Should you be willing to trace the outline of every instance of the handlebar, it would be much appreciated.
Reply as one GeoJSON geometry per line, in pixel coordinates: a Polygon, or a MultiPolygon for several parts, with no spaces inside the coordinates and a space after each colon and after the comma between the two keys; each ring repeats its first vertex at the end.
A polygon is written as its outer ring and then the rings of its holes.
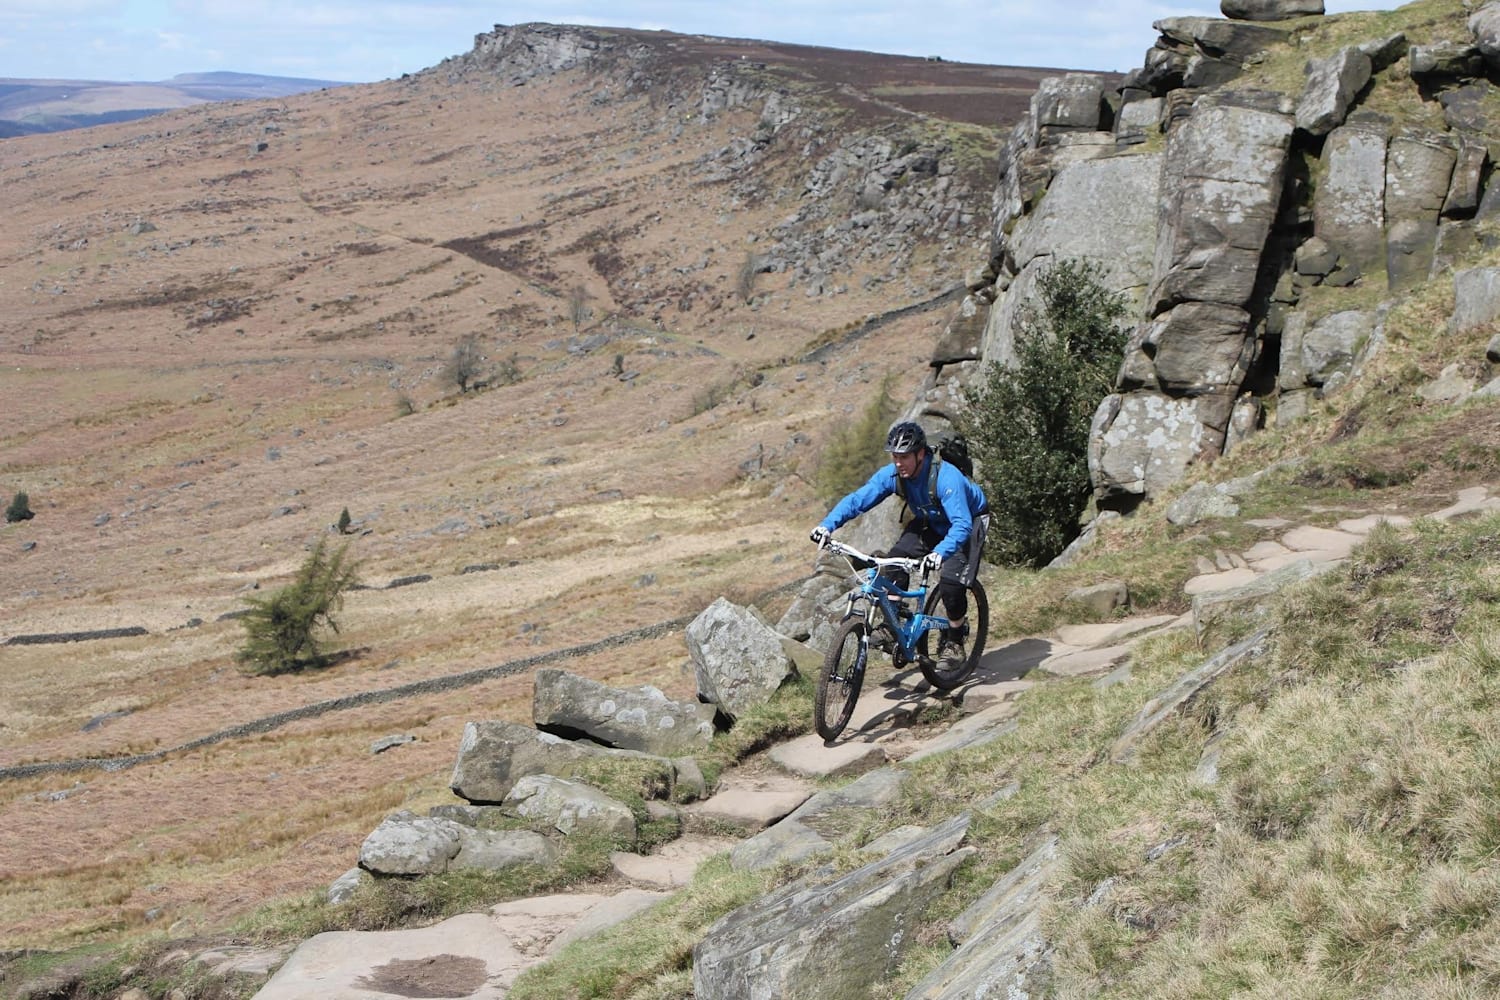
{"type": "Polygon", "coordinates": [[[858,568],[865,569],[873,567],[883,568],[888,567],[903,569],[909,572],[920,571],[922,560],[902,557],[879,557],[861,551],[849,545],[829,537],[818,548],[830,550],[849,559],[858,568]]]}

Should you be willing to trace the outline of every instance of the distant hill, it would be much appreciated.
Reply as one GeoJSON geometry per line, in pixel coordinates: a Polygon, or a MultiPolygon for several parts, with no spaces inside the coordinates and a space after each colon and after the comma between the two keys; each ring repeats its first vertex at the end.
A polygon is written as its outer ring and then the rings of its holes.
{"type": "Polygon", "coordinates": [[[125,82],[0,78],[0,138],[60,131],[131,120],[166,111],[208,102],[283,97],[304,92],[346,85],[337,81],[276,77],[232,72],[186,73],[161,82],[125,82]]]}

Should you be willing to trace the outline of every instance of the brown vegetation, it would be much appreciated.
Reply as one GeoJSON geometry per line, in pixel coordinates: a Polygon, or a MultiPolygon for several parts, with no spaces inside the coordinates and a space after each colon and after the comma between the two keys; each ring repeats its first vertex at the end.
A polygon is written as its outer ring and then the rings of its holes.
{"type": "MultiPolygon", "coordinates": [[[[0,767],[154,752],[304,704],[489,666],[696,612],[723,592],[739,600],[802,575],[813,445],[831,418],[855,411],[889,371],[913,392],[944,316],[930,313],[887,326],[826,363],[779,368],[822,334],[952,284],[969,255],[926,254],[903,280],[812,298],[777,274],[761,274],[753,307],[735,293],[736,272],[751,244],[790,212],[773,197],[748,207],[699,177],[698,161],[753,127],[753,110],[696,122],[664,141],[659,112],[644,95],[591,105],[597,82],[575,74],[517,89],[487,78],[452,85],[437,73],[270,102],[197,108],[127,125],[6,141],[0,191],[12,210],[1,239],[0,355],[8,406],[0,441],[0,488],[27,491],[36,518],[0,529],[6,583],[0,603],[3,637],[140,625],[151,635],[65,645],[0,646],[0,767]],[[219,617],[285,581],[346,507],[366,589],[350,593],[340,622],[349,657],[301,676],[245,677],[233,663],[242,628],[219,617]],[[441,376],[451,345],[471,334],[526,375],[517,383],[462,395],[441,376]],[[591,356],[574,346],[565,289],[590,289],[591,326],[610,342],[591,356]],[[727,386],[710,410],[697,406],[704,386],[727,386]],[[388,591],[383,584],[418,573],[432,581],[388,591]],[[237,195],[205,201],[204,177],[237,195]],[[690,283],[675,269],[707,260],[690,283]]],[[[0,782],[0,946],[48,946],[157,929],[209,933],[267,900],[323,886],[354,862],[359,842],[389,810],[442,802],[459,732],[474,717],[528,719],[531,681],[523,674],[449,692],[325,715],[121,770],[89,769],[0,782]],[[369,743],[397,731],[419,741],[374,757],[369,743]]],[[[612,683],[651,683],[680,696],[693,690],[680,634],[570,661],[567,667],[612,683]]]]}

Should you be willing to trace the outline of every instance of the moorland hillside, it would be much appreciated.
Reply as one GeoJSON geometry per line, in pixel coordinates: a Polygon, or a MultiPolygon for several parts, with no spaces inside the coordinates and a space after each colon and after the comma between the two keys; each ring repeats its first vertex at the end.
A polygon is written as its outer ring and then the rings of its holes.
{"type": "MultiPolygon", "coordinates": [[[[404,79],[267,100],[204,104],[134,123],[5,140],[0,336],[7,424],[0,434],[0,489],[27,493],[36,518],[3,528],[5,637],[139,628],[147,635],[87,643],[5,646],[0,765],[13,766],[154,752],[288,708],[536,655],[697,610],[717,593],[749,594],[805,573],[796,545],[822,434],[892,374],[894,393],[908,396],[924,376],[947,296],[983,258],[999,129],[1025,108],[1040,72],[657,33],[527,26],[479,35],[474,50],[404,79]],[[340,621],[351,655],[334,668],[301,678],[249,679],[235,668],[240,625],[220,618],[289,574],[346,509],[366,589],[351,595],[340,621]],[[449,365],[467,341],[476,367],[464,392],[449,365]]],[[[109,775],[87,770],[8,784],[2,940],[13,945],[59,943],[155,924],[211,925],[269,898],[329,881],[381,814],[420,787],[440,788],[453,742],[472,712],[524,718],[525,684],[504,680],[391,708],[370,708],[109,775]],[[431,750],[369,759],[366,738],[407,727],[431,750]]],[[[598,656],[588,670],[687,691],[679,636],[624,661],[598,656]]]]}

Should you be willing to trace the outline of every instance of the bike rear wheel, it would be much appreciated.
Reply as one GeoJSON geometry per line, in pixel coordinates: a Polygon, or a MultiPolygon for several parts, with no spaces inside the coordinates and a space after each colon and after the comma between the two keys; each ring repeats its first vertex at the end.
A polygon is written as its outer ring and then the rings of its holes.
{"type": "MultiPolygon", "coordinates": [[[[983,654],[988,628],[988,606],[987,595],[981,583],[976,581],[967,587],[969,633],[966,658],[954,665],[928,655],[926,647],[930,633],[922,638],[922,654],[918,662],[924,678],[936,689],[948,692],[964,681],[975,668],[983,654]]],[[[923,613],[929,615],[943,614],[938,587],[934,586],[929,591],[924,602],[923,613]]],[[[934,640],[940,645],[942,637],[938,636],[934,640]]]]}
{"type": "Polygon", "coordinates": [[[858,617],[846,619],[838,628],[830,644],[816,684],[814,704],[815,726],[818,735],[828,742],[836,739],[849,722],[859,695],[868,655],[867,628],[865,621],[858,617]]]}

